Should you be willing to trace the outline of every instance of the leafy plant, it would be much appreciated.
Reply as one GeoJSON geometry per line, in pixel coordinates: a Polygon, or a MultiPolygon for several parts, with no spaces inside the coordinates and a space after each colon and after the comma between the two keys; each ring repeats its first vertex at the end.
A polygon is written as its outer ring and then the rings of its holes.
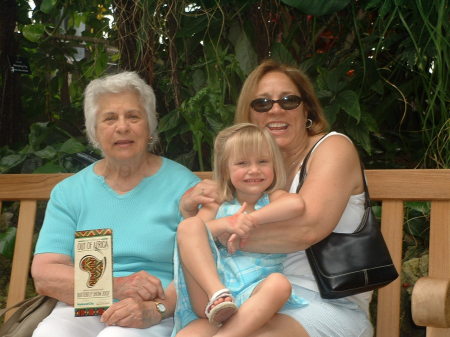
{"type": "Polygon", "coordinates": [[[69,172],[75,172],[86,166],[90,162],[89,154],[79,155],[79,153],[85,152],[89,152],[93,159],[97,155],[86,144],[86,142],[75,138],[70,135],[64,130],[54,124],[48,123],[36,123],[31,126],[28,144],[18,151],[14,151],[6,147],[0,148],[1,159],[0,160],[0,173],[46,173],[69,172]]]}
{"type": "Polygon", "coordinates": [[[16,227],[10,226],[11,218],[13,217],[13,213],[9,212],[3,212],[0,216],[0,255],[12,260],[13,255],[15,238],[16,236],[16,227]]]}

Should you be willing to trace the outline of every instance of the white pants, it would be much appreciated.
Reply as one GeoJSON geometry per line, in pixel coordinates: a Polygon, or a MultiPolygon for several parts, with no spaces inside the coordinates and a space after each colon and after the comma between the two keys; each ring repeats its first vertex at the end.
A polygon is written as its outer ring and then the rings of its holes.
{"type": "Polygon", "coordinates": [[[100,321],[100,316],[78,317],[74,317],[74,308],[62,302],[58,302],[51,314],[40,323],[32,335],[34,337],[123,337],[170,337],[174,326],[173,318],[164,319],[160,324],[145,329],[129,328],[114,326],[108,326],[100,321]]]}

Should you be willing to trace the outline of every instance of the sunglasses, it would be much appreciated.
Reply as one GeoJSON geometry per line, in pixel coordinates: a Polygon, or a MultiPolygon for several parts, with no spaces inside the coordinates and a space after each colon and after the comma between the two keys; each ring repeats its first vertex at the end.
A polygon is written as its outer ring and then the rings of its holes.
{"type": "Polygon", "coordinates": [[[302,103],[302,98],[298,96],[294,95],[289,95],[276,100],[265,98],[258,98],[252,101],[250,105],[255,111],[260,112],[266,112],[273,108],[274,103],[278,103],[282,109],[287,110],[291,110],[296,108],[302,103]]]}

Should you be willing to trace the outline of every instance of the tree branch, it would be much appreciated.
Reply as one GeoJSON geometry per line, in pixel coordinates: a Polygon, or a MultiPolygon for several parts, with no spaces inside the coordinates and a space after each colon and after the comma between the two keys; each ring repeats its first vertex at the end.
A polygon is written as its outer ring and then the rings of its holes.
{"type": "Polygon", "coordinates": [[[56,39],[58,39],[68,41],[75,41],[91,43],[100,44],[104,44],[108,47],[117,49],[118,52],[118,46],[114,45],[109,41],[105,39],[88,36],[65,35],[63,34],[53,34],[48,37],[50,37],[56,39]]]}

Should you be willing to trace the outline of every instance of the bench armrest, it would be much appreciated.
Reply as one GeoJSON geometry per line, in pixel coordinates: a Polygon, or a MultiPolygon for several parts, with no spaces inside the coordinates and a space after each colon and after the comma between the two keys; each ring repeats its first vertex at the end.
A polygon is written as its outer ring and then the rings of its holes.
{"type": "Polygon", "coordinates": [[[415,283],[412,294],[411,302],[413,319],[416,325],[440,328],[450,328],[450,279],[427,277],[422,277],[415,283]]]}

